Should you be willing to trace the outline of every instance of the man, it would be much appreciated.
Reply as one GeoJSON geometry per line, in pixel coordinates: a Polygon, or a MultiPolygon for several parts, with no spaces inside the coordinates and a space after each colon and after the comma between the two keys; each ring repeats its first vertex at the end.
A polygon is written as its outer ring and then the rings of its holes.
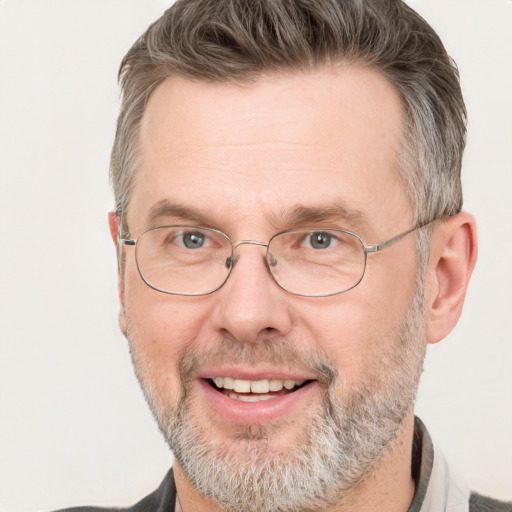
{"type": "Polygon", "coordinates": [[[123,99],[112,156],[112,175],[117,205],[109,220],[119,259],[120,327],[128,338],[136,372],[149,404],[177,460],[159,489],[129,510],[224,511],[419,511],[512,510],[512,506],[473,494],[453,478],[419,419],[414,418],[413,406],[426,346],[444,338],[457,322],[476,257],[476,234],[474,218],[461,210],[460,166],[465,140],[465,112],[456,69],[433,30],[416,14],[400,1],[190,0],[176,3],[134,45],[121,64],[123,99]]]}

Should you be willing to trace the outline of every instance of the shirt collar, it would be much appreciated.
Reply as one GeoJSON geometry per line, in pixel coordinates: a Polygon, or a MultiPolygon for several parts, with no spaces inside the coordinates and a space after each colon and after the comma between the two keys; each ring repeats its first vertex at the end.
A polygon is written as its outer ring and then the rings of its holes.
{"type": "Polygon", "coordinates": [[[420,419],[416,417],[413,448],[412,473],[416,483],[416,491],[408,512],[468,512],[469,506],[469,490],[450,470],[440,450],[434,447],[432,440],[425,426],[420,419]]]}

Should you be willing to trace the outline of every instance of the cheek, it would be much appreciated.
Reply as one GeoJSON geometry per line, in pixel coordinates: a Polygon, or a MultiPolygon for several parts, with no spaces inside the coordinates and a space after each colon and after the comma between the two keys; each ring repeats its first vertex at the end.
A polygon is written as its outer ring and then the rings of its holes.
{"type": "Polygon", "coordinates": [[[174,296],[161,293],[150,288],[142,281],[138,275],[131,275],[127,274],[124,294],[125,300],[125,314],[128,330],[127,336],[129,340],[135,363],[141,370],[150,369],[151,379],[163,386],[175,386],[178,379],[178,365],[182,354],[186,347],[193,343],[199,338],[208,318],[208,313],[201,301],[194,298],[174,296]]]}
{"type": "Polygon", "coordinates": [[[349,384],[357,384],[377,363],[378,354],[386,353],[396,344],[401,325],[410,306],[415,292],[415,279],[411,278],[410,271],[407,279],[404,278],[403,271],[393,272],[383,277],[381,272],[378,279],[370,267],[363,283],[345,294],[320,302],[308,304],[308,312],[301,315],[302,321],[309,334],[339,370],[349,384]]]}

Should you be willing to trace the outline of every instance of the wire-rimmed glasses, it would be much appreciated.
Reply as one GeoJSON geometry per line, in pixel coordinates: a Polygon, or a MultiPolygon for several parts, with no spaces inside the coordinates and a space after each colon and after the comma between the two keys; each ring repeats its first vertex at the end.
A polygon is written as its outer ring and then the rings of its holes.
{"type": "Polygon", "coordinates": [[[359,284],[364,276],[368,254],[380,251],[394,244],[407,235],[428,225],[431,221],[410,229],[376,245],[368,245],[355,233],[342,229],[306,228],[287,230],[274,235],[267,243],[252,240],[232,241],[227,234],[215,229],[198,226],[182,225],[161,226],[149,229],[134,239],[119,237],[119,244],[126,246],[135,246],[135,255],[138,271],[143,281],[153,289],[168,294],[198,296],[213,293],[224,285],[233,269],[237,258],[237,250],[240,245],[249,244],[266,247],[265,259],[269,272],[280,287],[291,294],[309,297],[324,297],[346,292],[359,284]]]}

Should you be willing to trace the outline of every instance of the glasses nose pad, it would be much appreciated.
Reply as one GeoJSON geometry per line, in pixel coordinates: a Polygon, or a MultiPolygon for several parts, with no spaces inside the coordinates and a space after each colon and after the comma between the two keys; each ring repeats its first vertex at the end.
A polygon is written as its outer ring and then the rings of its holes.
{"type": "Polygon", "coordinates": [[[269,267],[275,267],[277,264],[277,260],[271,253],[267,253],[267,263],[269,267]]]}
{"type": "Polygon", "coordinates": [[[233,255],[232,255],[227,258],[226,257],[225,265],[227,269],[231,269],[233,265],[234,261],[234,259],[233,255]]]}

